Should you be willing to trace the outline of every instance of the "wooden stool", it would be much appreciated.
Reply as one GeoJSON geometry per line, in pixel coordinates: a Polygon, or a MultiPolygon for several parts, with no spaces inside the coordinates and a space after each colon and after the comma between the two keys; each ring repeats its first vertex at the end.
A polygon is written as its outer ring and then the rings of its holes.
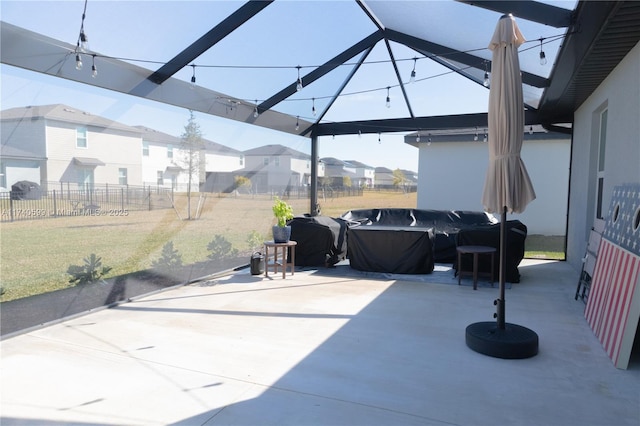
{"type": "Polygon", "coordinates": [[[276,243],[273,241],[264,242],[265,254],[265,277],[269,277],[269,267],[272,266],[274,273],[278,273],[278,267],[282,267],[282,277],[285,279],[287,267],[290,267],[291,275],[294,275],[295,261],[295,250],[297,243],[296,241],[290,241],[283,243],[276,243]],[[274,259],[273,263],[269,264],[269,248],[273,248],[274,259]],[[282,261],[278,261],[278,253],[280,250],[282,254],[282,261]],[[290,248],[290,256],[287,260],[287,252],[290,248]]]}
{"type": "Polygon", "coordinates": [[[465,273],[473,275],[473,289],[477,291],[478,265],[478,258],[480,254],[487,254],[491,255],[491,269],[490,276],[492,286],[494,279],[494,273],[493,275],[496,248],[485,246],[480,246],[466,245],[466,246],[457,246],[458,262],[457,261],[458,269],[458,283],[460,286],[461,280],[461,275],[465,273]],[[462,254],[473,254],[473,271],[471,272],[462,270],[462,254]]]}

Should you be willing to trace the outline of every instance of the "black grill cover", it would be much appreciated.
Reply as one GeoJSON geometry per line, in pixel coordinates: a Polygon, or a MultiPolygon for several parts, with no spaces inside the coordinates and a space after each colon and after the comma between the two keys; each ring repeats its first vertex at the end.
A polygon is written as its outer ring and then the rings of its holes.
{"type": "Polygon", "coordinates": [[[12,185],[11,190],[11,200],[37,200],[41,199],[41,193],[40,186],[36,183],[29,181],[19,181],[12,185]]]}
{"type": "Polygon", "coordinates": [[[295,262],[295,266],[331,266],[346,258],[347,248],[346,236],[347,224],[345,220],[323,216],[316,216],[314,217],[296,217],[287,223],[291,226],[291,240],[297,242],[295,262]]]}

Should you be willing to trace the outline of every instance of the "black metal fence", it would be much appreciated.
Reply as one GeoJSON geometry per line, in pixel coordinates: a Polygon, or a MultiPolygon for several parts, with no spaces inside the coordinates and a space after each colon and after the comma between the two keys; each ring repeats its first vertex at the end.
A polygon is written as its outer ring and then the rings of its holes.
{"type": "Polygon", "coordinates": [[[147,186],[143,187],[111,185],[78,187],[64,183],[46,184],[47,190],[43,190],[38,188],[26,191],[13,191],[0,193],[0,222],[11,222],[19,220],[31,220],[60,217],[79,216],[127,216],[130,211],[140,211],[172,208],[172,194],[171,189],[147,186]]]}

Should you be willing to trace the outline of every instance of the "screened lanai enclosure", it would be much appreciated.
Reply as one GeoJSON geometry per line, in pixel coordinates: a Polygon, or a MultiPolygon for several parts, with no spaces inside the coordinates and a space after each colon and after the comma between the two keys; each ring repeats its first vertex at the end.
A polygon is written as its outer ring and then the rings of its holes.
{"type": "MultiPolygon", "coordinates": [[[[8,189],[16,181],[33,181],[43,188],[42,204],[16,205],[2,197],[2,301],[9,301],[69,287],[75,266],[96,272],[108,284],[98,291],[106,304],[132,296],[136,284],[143,292],[243,266],[270,236],[273,198],[289,200],[297,214],[336,216],[357,208],[415,207],[415,198],[405,195],[409,174],[419,175],[416,149],[402,142],[404,135],[450,129],[486,129],[488,96],[491,79],[491,53],[487,47],[497,20],[511,12],[528,40],[519,49],[525,110],[525,127],[540,125],[550,131],[571,132],[572,112],[635,42],[618,35],[618,49],[605,50],[597,67],[586,68],[579,76],[574,55],[585,56],[605,24],[609,25],[625,2],[525,1],[138,1],[116,2],[90,1],[3,2],[1,27],[2,97],[1,186],[8,189]],[[400,181],[387,181],[389,191],[376,190],[377,170],[400,171],[400,181]],[[331,177],[322,157],[337,157],[346,165],[331,177]]],[[[60,314],[69,314],[76,307],[64,306],[60,314]]]]}

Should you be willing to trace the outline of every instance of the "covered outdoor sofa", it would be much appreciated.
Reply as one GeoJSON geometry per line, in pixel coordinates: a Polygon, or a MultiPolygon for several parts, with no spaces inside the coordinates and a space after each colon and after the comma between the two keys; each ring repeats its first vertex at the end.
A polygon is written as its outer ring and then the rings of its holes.
{"type": "MultiPolygon", "coordinates": [[[[471,211],[452,211],[398,208],[349,210],[340,217],[347,222],[347,255],[352,268],[365,271],[384,272],[406,274],[423,274],[432,272],[435,263],[452,263],[457,273],[458,267],[456,246],[461,245],[481,245],[493,247],[499,252],[500,241],[499,237],[500,227],[493,217],[483,212],[471,211]]],[[[527,233],[527,227],[518,220],[506,222],[508,235],[507,246],[506,280],[510,282],[519,282],[520,277],[517,266],[524,257],[524,243],[527,233]]],[[[491,272],[491,260],[481,258],[479,264],[479,272],[491,272]]],[[[471,270],[470,259],[463,258],[463,270],[471,270]]],[[[494,262],[494,276],[498,276],[499,262],[494,262]]]]}

